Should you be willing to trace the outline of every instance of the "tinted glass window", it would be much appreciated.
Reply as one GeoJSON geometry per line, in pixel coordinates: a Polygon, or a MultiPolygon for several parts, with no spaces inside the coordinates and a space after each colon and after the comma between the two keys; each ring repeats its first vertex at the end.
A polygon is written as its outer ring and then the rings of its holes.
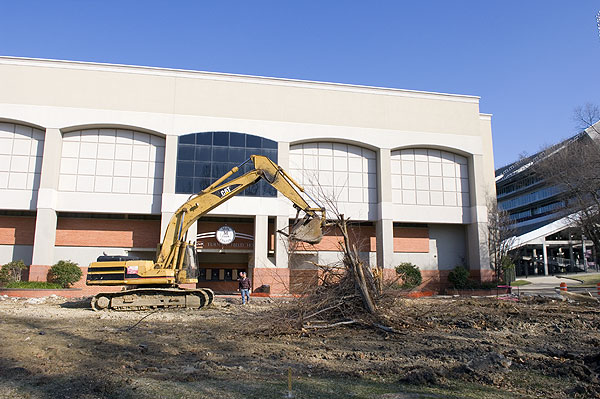
{"type": "Polygon", "coordinates": [[[192,162],[179,161],[177,164],[177,175],[179,176],[183,176],[190,177],[194,176],[194,163],[192,162]]]}
{"type": "Polygon", "coordinates": [[[229,146],[229,133],[227,132],[214,132],[213,135],[213,145],[216,146],[229,146]]]}
{"type": "MultiPolygon", "coordinates": [[[[176,192],[188,194],[199,192],[233,168],[245,161],[252,155],[265,155],[277,164],[277,142],[257,136],[233,132],[207,132],[185,135],[179,137],[176,178],[176,192]]],[[[262,181],[245,191],[240,195],[270,197],[275,197],[278,192],[267,183],[262,181]]],[[[251,163],[245,165],[240,171],[232,176],[230,180],[240,176],[253,169],[251,163]]]]}
{"type": "Polygon", "coordinates": [[[251,186],[244,191],[245,194],[249,196],[258,196],[259,194],[259,188],[260,190],[259,184],[258,184],[251,186]]]}
{"type": "Polygon", "coordinates": [[[213,180],[215,180],[221,177],[225,174],[230,170],[229,165],[225,163],[215,162],[212,166],[212,176],[213,180]]]}
{"type": "Polygon", "coordinates": [[[260,151],[257,149],[246,149],[245,152],[245,158],[248,159],[249,159],[251,155],[260,155],[260,151]]]}
{"type": "MultiPolygon", "coordinates": [[[[195,178],[194,181],[194,187],[193,191],[196,192],[196,193],[201,191],[211,184],[204,184],[205,180],[205,179],[195,178]]],[[[210,179],[206,179],[206,180],[210,181],[210,179]]]]}
{"type": "Polygon", "coordinates": [[[266,149],[261,151],[261,155],[263,155],[269,158],[275,162],[275,160],[277,157],[277,150],[270,150],[266,149]]]}
{"type": "MultiPolygon", "coordinates": [[[[212,145],[212,133],[199,133],[195,135],[196,139],[196,144],[203,145],[212,145]]],[[[180,140],[181,138],[186,136],[180,136],[180,140]]]]}
{"type": "Polygon", "coordinates": [[[178,158],[181,160],[194,160],[194,154],[195,150],[194,146],[190,145],[181,145],[179,148],[178,154],[178,158]]]}
{"type": "Polygon", "coordinates": [[[246,147],[249,148],[261,148],[261,138],[257,136],[249,135],[246,138],[246,147]]]}
{"type": "Polygon", "coordinates": [[[211,176],[211,163],[205,162],[196,162],[195,165],[195,171],[194,176],[199,177],[206,178],[210,178],[211,176]]]}
{"type": "Polygon", "coordinates": [[[245,156],[245,149],[243,148],[229,148],[229,160],[233,162],[238,164],[243,162],[247,159],[245,156]]]}
{"type": "Polygon", "coordinates": [[[246,137],[246,135],[244,134],[232,132],[230,134],[230,146],[233,147],[245,147],[246,137]]]}
{"type": "Polygon", "coordinates": [[[194,179],[190,178],[179,177],[176,181],[176,192],[181,193],[191,193],[193,189],[193,180],[194,179]]]}
{"type": "Polygon", "coordinates": [[[228,162],[229,158],[228,157],[229,153],[228,148],[217,147],[213,147],[212,154],[212,161],[215,162],[228,162]]]}
{"type": "Polygon", "coordinates": [[[261,192],[261,196],[268,197],[275,197],[277,194],[277,192],[275,188],[268,184],[263,184],[262,190],[261,192]]]}
{"type": "Polygon", "coordinates": [[[198,161],[202,161],[211,162],[212,148],[211,146],[202,145],[198,145],[196,146],[195,147],[195,160],[198,161]]]}
{"type": "Polygon", "coordinates": [[[277,142],[267,139],[262,138],[262,148],[269,149],[277,149],[277,142]]]}
{"type": "Polygon", "coordinates": [[[180,136],[179,140],[179,144],[195,144],[195,135],[193,134],[190,135],[180,136]]]}

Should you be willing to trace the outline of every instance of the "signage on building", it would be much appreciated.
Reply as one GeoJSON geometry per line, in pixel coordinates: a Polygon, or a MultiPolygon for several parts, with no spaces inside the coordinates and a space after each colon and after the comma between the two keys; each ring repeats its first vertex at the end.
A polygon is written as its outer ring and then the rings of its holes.
{"type": "Polygon", "coordinates": [[[224,245],[228,245],[230,244],[235,240],[236,234],[233,228],[230,227],[226,225],[221,227],[216,231],[215,235],[218,242],[224,245]]]}
{"type": "Polygon", "coordinates": [[[215,226],[208,231],[199,231],[197,235],[197,250],[224,249],[252,250],[254,244],[254,237],[250,234],[237,231],[232,227],[227,225],[223,225],[219,227],[215,226]]]}

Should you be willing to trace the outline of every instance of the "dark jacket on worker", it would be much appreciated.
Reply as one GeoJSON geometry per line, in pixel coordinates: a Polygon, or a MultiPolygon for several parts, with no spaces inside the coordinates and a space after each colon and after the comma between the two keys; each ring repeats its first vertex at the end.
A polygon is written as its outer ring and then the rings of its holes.
{"type": "Polygon", "coordinates": [[[238,279],[239,283],[239,288],[240,290],[245,289],[251,289],[251,280],[247,277],[243,278],[238,279]]]}

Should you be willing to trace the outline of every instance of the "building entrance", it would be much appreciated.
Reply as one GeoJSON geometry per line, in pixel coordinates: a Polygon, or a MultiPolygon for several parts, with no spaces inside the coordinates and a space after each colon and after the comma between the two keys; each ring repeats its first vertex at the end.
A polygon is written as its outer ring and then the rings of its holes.
{"type": "Polygon", "coordinates": [[[212,253],[202,252],[198,254],[198,287],[211,289],[216,293],[224,294],[229,293],[235,293],[238,288],[238,284],[237,280],[240,272],[244,271],[248,273],[248,253],[212,253]]]}

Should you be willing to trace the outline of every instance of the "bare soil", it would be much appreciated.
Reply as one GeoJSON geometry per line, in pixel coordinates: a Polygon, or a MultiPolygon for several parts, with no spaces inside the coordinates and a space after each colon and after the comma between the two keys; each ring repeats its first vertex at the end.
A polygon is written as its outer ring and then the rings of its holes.
{"type": "Polygon", "coordinates": [[[218,298],[211,308],[198,311],[174,310],[150,312],[93,312],[86,302],[54,298],[30,300],[0,297],[0,398],[288,398],[288,372],[292,377],[292,398],[539,398],[600,398],[598,379],[600,371],[600,308],[596,305],[528,297],[516,302],[487,298],[469,299],[447,298],[417,299],[395,299],[387,304],[387,320],[399,333],[387,333],[361,324],[321,331],[279,334],[265,330],[265,320],[275,316],[280,303],[264,299],[242,307],[238,299],[218,298]]]}

